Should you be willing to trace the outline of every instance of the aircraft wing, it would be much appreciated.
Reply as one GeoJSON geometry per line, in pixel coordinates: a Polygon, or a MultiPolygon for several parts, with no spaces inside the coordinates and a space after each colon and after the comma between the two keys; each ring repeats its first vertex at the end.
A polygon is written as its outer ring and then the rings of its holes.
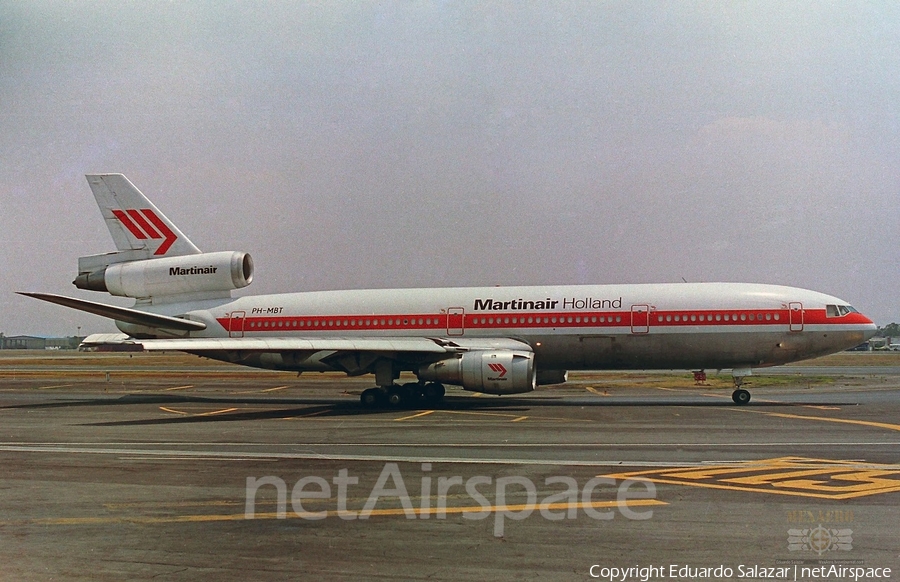
{"type": "Polygon", "coordinates": [[[199,351],[248,352],[357,352],[443,354],[476,350],[501,349],[510,349],[522,351],[532,351],[528,344],[519,341],[505,338],[471,340],[460,338],[414,337],[280,337],[258,338],[194,338],[172,339],[136,339],[121,335],[114,340],[101,342],[105,344],[133,344],[142,346],[145,351],[179,351],[194,352],[199,351]]]}
{"type": "Polygon", "coordinates": [[[434,341],[424,338],[338,338],[206,338],[131,340],[123,343],[132,343],[141,345],[145,351],[245,351],[268,352],[301,351],[357,351],[445,353],[449,350],[434,341]]]}

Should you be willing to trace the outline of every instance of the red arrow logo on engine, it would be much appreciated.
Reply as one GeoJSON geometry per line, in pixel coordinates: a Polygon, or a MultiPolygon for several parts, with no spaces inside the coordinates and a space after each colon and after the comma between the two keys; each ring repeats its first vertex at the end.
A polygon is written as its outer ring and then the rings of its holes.
{"type": "Polygon", "coordinates": [[[507,370],[502,364],[496,363],[489,364],[490,369],[498,374],[500,378],[505,377],[507,370]]]}
{"type": "Polygon", "coordinates": [[[178,238],[176,234],[150,209],[129,209],[125,211],[114,209],[112,213],[134,237],[139,240],[154,239],[152,240],[164,239],[153,255],[164,255],[178,238]]]}

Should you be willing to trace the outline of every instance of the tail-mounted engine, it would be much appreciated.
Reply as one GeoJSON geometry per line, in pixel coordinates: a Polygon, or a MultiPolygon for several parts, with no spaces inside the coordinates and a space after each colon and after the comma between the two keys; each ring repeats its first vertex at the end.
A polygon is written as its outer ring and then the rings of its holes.
{"type": "Polygon", "coordinates": [[[80,272],[72,284],[81,289],[107,292],[113,295],[142,299],[172,295],[196,294],[207,295],[227,294],[232,290],[245,287],[252,282],[253,264],[250,254],[242,252],[225,251],[220,252],[193,254],[166,258],[139,260],[106,265],[94,270],[80,272]]]}
{"type": "Polygon", "coordinates": [[[496,350],[481,350],[461,353],[452,358],[421,366],[418,371],[418,379],[425,381],[431,381],[462,386],[465,390],[493,394],[513,394],[529,392],[535,389],[536,379],[533,353],[524,351],[496,350]]]}

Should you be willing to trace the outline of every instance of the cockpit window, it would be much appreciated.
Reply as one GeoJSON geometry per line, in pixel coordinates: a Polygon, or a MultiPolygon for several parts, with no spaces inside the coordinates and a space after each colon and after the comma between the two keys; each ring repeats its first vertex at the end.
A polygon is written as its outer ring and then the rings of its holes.
{"type": "Polygon", "coordinates": [[[858,313],[858,310],[848,305],[826,305],[826,317],[842,317],[847,315],[850,313],[858,313]]]}

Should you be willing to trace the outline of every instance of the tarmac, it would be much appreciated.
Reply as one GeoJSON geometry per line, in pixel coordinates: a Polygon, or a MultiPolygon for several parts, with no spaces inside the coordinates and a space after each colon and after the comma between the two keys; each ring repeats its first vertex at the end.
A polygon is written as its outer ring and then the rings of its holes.
{"type": "Polygon", "coordinates": [[[372,379],[323,374],[297,376],[215,364],[195,358],[136,354],[77,354],[61,352],[0,355],[0,580],[515,580],[830,579],[827,568],[862,569],[863,579],[888,579],[900,576],[900,364],[886,357],[827,361],[750,379],[751,403],[737,407],[731,400],[730,377],[711,374],[708,385],[697,385],[690,373],[571,373],[569,383],[514,397],[479,396],[453,388],[435,409],[365,411],[357,400],[372,379]]]}

